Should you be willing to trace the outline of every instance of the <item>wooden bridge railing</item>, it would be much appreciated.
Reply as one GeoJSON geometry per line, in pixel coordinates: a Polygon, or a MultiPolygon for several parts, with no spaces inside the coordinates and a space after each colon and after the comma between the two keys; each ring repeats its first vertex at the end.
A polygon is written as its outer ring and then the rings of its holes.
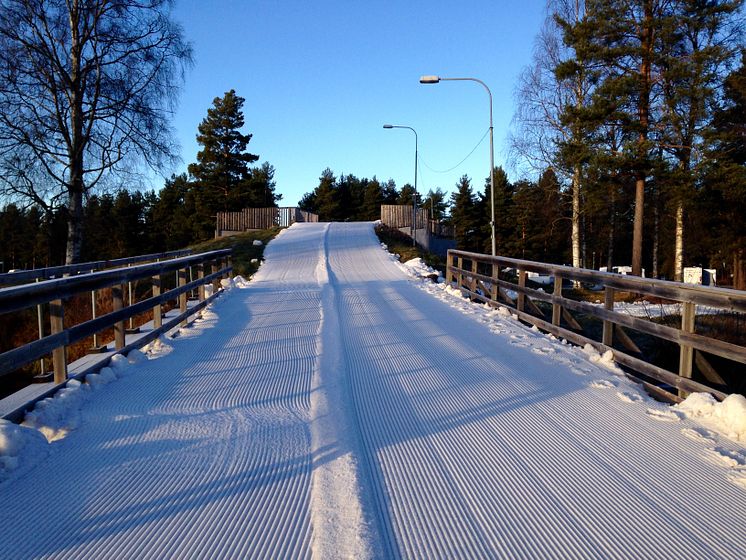
{"type": "Polygon", "coordinates": [[[125,342],[125,319],[153,310],[153,330],[137,340],[137,346],[143,345],[179,324],[185,324],[188,317],[204,308],[218,294],[221,279],[232,274],[231,248],[163,261],[54,279],[0,289],[0,315],[39,305],[49,304],[51,334],[29,343],[0,354],[0,376],[8,375],[28,364],[51,353],[54,370],[54,381],[57,385],[67,380],[66,347],[113,326],[115,350],[126,351],[125,342]],[[111,287],[113,311],[78,324],[65,327],[64,322],[63,300],[82,293],[93,292],[111,287]],[[149,279],[152,283],[152,296],[139,302],[125,306],[124,294],[127,284],[142,279],[149,279]],[[162,305],[170,300],[178,300],[179,315],[163,322],[162,305]],[[162,275],[174,271],[177,276],[176,287],[162,292],[162,275]],[[199,302],[191,307],[187,307],[187,293],[197,290],[199,302]],[[213,283],[213,295],[205,297],[204,285],[209,282],[213,283]],[[192,275],[196,268],[196,279],[189,280],[192,275]]]}
{"type": "Polygon", "coordinates": [[[107,269],[180,257],[188,255],[192,253],[191,249],[181,250],[108,260],[97,261],[52,267],[40,268],[0,274],[0,286],[15,285],[28,282],[97,271],[107,269]]]}
{"type": "Polygon", "coordinates": [[[581,346],[589,344],[601,353],[611,350],[616,362],[652,381],[628,374],[658,396],[676,402],[691,392],[708,392],[722,400],[726,393],[692,379],[694,363],[710,377],[719,377],[701,353],[705,352],[746,365],[746,347],[695,332],[696,306],[701,305],[721,311],[746,313],[746,292],[643,278],[502,257],[497,257],[455,250],[448,250],[446,280],[472,299],[508,308],[523,321],[581,346]],[[681,304],[681,327],[674,327],[613,310],[616,290],[650,296],[681,304]],[[676,373],[648,362],[626,332],[625,327],[677,344],[680,349],[679,367],[676,373]],[[604,290],[604,305],[597,305],[564,297],[564,282],[592,284],[604,290]],[[570,311],[599,319],[603,325],[600,341],[588,336],[570,311]],[[528,271],[553,277],[553,290],[551,294],[527,285],[528,271]],[[551,320],[533,301],[551,303],[551,320]],[[672,394],[656,382],[678,389],[678,394],[672,394]],[[615,340],[628,351],[613,347],[615,340]],[[517,295],[512,298],[508,291],[517,295]]]}

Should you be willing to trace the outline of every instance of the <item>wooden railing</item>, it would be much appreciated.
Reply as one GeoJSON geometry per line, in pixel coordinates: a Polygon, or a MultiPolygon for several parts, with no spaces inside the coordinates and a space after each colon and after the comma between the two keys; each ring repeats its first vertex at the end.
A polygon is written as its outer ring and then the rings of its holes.
{"type": "Polygon", "coordinates": [[[707,306],[710,313],[714,310],[735,313],[746,313],[746,292],[663,281],[502,257],[496,257],[450,249],[447,258],[446,280],[472,299],[508,308],[521,320],[578,345],[590,344],[599,352],[612,351],[615,361],[625,367],[626,373],[658,396],[677,402],[690,392],[708,392],[722,400],[727,395],[722,391],[692,379],[694,363],[717,384],[718,374],[710,365],[702,353],[708,353],[746,365],[746,347],[695,332],[696,306],[707,306]],[[680,325],[674,327],[615,311],[614,295],[618,290],[681,304],[680,325]],[[648,362],[624,329],[628,328],[677,344],[679,348],[679,367],[676,373],[648,362]],[[598,305],[565,297],[562,292],[581,282],[603,290],[604,305],[598,305]],[[600,320],[603,324],[599,341],[586,333],[570,311],[600,320]],[[526,284],[529,271],[552,277],[552,294],[526,284]],[[551,305],[551,318],[547,317],[535,301],[551,305]],[[679,394],[669,391],[666,386],[677,389],[679,394]]]}
{"type": "MultiPolygon", "coordinates": [[[[398,228],[411,228],[413,217],[412,205],[381,205],[381,222],[389,227],[398,228]]],[[[440,237],[452,238],[454,234],[453,226],[429,218],[429,214],[427,208],[419,207],[417,210],[417,229],[422,229],[427,228],[430,235],[434,235],[440,237]]]]}
{"type": "Polygon", "coordinates": [[[13,312],[34,306],[48,304],[49,308],[51,334],[29,343],[0,354],[0,376],[9,375],[26,365],[51,353],[54,372],[54,382],[59,385],[67,379],[66,347],[114,326],[114,346],[117,351],[129,351],[125,344],[125,320],[153,310],[153,330],[137,340],[138,347],[156,338],[162,333],[180,324],[185,324],[188,317],[204,308],[218,294],[221,279],[232,275],[231,249],[224,249],[170,260],[54,279],[0,289],[0,314],[13,312]],[[94,292],[110,287],[113,311],[78,324],[64,326],[63,300],[82,293],[94,292]],[[148,278],[152,285],[152,297],[126,306],[124,294],[128,283],[148,278]],[[171,300],[178,300],[179,315],[163,321],[162,305],[171,300]],[[162,292],[162,276],[173,271],[177,276],[175,288],[162,292]],[[199,301],[190,308],[187,304],[187,296],[190,291],[197,291],[199,301]],[[205,283],[213,284],[213,295],[205,297],[205,283]],[[188,280],[196,270],[196,279],[188,280]]]}
{"type": "Polygon", "coordinates": [[[239,232],[268,229],[275,227],[287,227],[297,222],[318,222],[318,215],[304,211],[296,207],[270,207],[268,208],[248,208],[235,212],[218,212],[216,220],[216,237],[220,237],[225,232],[239,232]]]}
{"type": "Polygon", "coordinates": [[[40,268],[0,274],[0,286],[7,286],[59,277],[79,274],[149,262],[175,258],[188,255],[192,253],[191,249],[174,251],[108,260],[97,261],[52,267],[40,268]]]}

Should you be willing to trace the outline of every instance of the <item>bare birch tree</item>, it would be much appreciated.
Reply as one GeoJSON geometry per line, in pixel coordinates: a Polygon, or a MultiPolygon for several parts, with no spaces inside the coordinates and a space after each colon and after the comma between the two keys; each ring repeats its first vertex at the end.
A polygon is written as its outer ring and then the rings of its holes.
{"type": "Polygon", "coordinates": [[[7,195],[41,200],[48,204],[62,198],[67,208],[68,220],[67,263],[76,262],[80,258],[84,196],[104,178],[112,173],[124,173],[142,164],[159,170],[174,157],[175,150],[169,120],[184,67],[190,60],[191,53],[180,28],[169,17],[169,0],[0,0],[0,163],[8,170],[2,191],[7,195]],[[41,170],[47,181],[29,180],[41,170]]]}
{"type": "Polygon", "coordinates": [[[582,67],[578,67],[574,75],[564,78],[558,78],[556,70],[569,56],[562,39],[562,31],[556,20],[558,14],[563,20],[578,23],[585,15],[585,0],[551,0],[547,5],[547,17],[535,41],[532,63],[521,73],[515,97],[517,109],[513,119],[515,131],[511,138],[511,147],[514,155],[539,173],[549,167],[569,178],[571,183],[572,203],[572,225],[571,234],[572,264],[576,267],[582,266],[581,242],[581,203],[583,174],[581,158],[577,158],[569,164],[560,157],[560,145],[576,145],[580,143],[580,132],[577,127],[563,119],[563,115],[572,108],[584,106],[591,91],[591,85],[582,67]]]}

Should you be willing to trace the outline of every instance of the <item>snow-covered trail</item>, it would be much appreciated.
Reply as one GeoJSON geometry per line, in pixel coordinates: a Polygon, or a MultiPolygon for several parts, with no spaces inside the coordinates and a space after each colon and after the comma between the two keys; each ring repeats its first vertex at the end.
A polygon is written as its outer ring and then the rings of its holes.
{"type": "Polygon", "coordinates": [[[413,281],[380,247],[369,224],[296,224],[269,244],[266,262],[247,290],[231,290],[215,305],[214,314],[170,342],[174,352],[132,368],[132,374],[98,392],[86,405],[80,427],[52,445],[48,458],[31,470],[0,485],[0,558],[104,558],[366,558],[746,558],[746,450],[646,399],[634,386],[571,348],[517,325],[513,320],[452,299],[445,292],[413,281]]]}

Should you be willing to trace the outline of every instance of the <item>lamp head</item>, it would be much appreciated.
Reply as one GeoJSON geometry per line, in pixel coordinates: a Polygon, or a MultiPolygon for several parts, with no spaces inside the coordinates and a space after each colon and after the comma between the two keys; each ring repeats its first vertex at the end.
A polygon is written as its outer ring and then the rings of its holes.
{"type": "Polygon", "coordinates": [[[419,80],[421,84],[430,84],[439,83],[440,79],[438,76],[431,75],[427,75],[425,76],[421,76],[419,80]]]}
{"type": "Polygon", "coordinates": [[[393,128],[393,125],[389,124],[384,124],[383,127],[385,129],[389,129],[393,128]]]}

